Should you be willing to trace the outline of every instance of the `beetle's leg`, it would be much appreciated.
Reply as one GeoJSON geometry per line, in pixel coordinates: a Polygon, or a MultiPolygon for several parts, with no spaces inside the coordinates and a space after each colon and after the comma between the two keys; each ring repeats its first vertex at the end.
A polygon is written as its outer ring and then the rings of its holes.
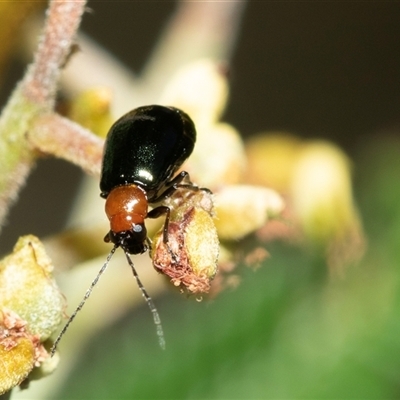
{"type": "Polygon", "coordinates": [[[156,203],[164,200],[169,197],[179,188],[184,188],[189,190],[196,191],[200,190],[205,191],[211,194],[210,190],[206,188],[201,188],[191,182],[189,173],[185,171],[181,171],[179,174],[165,185],[165,190],[158,194],[155,198],[151,200],[152,203],[156,203]]]}
{"type": "Polygon", "coordinates": [[[152,241],[147,235],[146,240],[146,241],[148,248],[148,250],[149,248],[151,252],[152,248],[152,241]]]}
{"type": "Polygon", "coordinates": [[[153,218],[151,219],[157,218],[164,214],[166,215],[163,230],[163,242],[172,258],[175,263],[179,262],[178,261],[177,258],[175,254],[170,247],[168,243],[168,231],[170,216],[170,208],[166,206],[159,206],[147,213],[147,218],[153,218]]]}
{"type": "Polygon", "coordinates": [[[147,217],[148,218],[150,218],[154,219],[160,217],[160,216],[165,214],[165,220],[163,230],[163,241],[165,245],[168,241],[168,230],[170,215],[170,208],[166,206],[159,206],[148,212],[147,217]]]}

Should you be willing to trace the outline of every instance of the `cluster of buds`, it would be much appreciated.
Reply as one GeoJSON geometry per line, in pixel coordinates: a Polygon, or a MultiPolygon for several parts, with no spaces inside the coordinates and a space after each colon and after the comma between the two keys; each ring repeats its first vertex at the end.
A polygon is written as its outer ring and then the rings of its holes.
{"type": "Polygon", "coordinates": [[[226,286],[222,281],[230,275],[225,267],[231,264],[236,254],[218,241],[228,242],[240,240],[265,225],[270,218],[280,214],[284,207],[283,200],[277,192],[260,186],[254,186],[246,184],[247,159],[243,142],[240,134],[233,126],[220,120],[228,98],[228,85],[224,67],[210,60],[199,60],[179,70],[166,87],[160,102],[178,107],[187,112],[195,122],[197,133],[196,145],[193,153],[183,168],[188,170],[193,181],[209,188],[212,192],[201,189],[195,191],[184,188],[178,190],[163,203],[171,209],[168,233],[168,243],[164,243],[162,230],[155,235],[151,255],[155,269],[169,277],[172,283],[188,293],[199,294],[210,292],[214,295],[226,286]],[[217,273],[218,279],[211,289],[211,282],[217,273]]]}

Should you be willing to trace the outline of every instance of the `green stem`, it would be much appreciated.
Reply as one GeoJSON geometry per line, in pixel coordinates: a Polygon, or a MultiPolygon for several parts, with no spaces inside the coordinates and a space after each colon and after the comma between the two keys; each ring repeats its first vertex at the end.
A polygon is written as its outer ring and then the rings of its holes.
{"type": "Polygon", "coordinates": [[[81,19],[86,1],[54,0],[50,2],[44,30],[33,62],[29,67],[23,79],[18,85],[12,94],[0,117],[0,227],[11,205],[15,201],[38,155],[37,151],[32,148],[26,137],[35,119],[42,114],[51,111],[54,105],[57,86],[61,69],[68,55],[81,19]]]}

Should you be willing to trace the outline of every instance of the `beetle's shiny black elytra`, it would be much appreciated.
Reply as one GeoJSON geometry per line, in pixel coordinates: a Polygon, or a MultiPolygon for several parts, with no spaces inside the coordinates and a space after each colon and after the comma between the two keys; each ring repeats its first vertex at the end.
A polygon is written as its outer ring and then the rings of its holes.
{"type": "Polygon", "coordinates": [[[177,187],[182,186],[197,188],[190,183],[187,172],[183,172],[174,178],[174,174],[193,151],[196,138],[196,132],[194,124],[188,115],[177,108],[152,105],[137,108],[129,112],[114,123],[107,136],[104,149],[103,161],[100,184],[101,196],[106,198],[106,213],[110,221],[110,230],[105,238],[105,242],[111,242],[121,247],[130,254],[137,254],[145,252],[148,248],[148,241],[146,229],[144,222],[145,218],[156,218],[165,213],[166,218],[164,226],[164,241],[167,242],[167,233],[170,209],[164,206],[159,206],[148,212],[148,204],[159,202],[173,192],[177,187]],[[185,178],[187,183],[182,185],[185,178]]]}
{"type": "Polygon", "coordinates": [[[114,123],[107,136],[104,149],[103,161],[100,184],[101,196],[105,199],[112,189],[119,185],[136,184],[144,189],[149,202],[152,203],[159,193],[192,152],[196,141],[196,132],[194,124],[188,115],[177,108],[152,105],[137,108],[127,113],[114,123]]]}
{"type": "Polygon", "coordinates": [[[174,178],[174,174],[193,151],[196,138],[195,126],[188,115],[176,108],[153,105],[135,109],[117,120],[110,130],[105,142],[100,184],[101,196],[106,199],[105,210],[110,222],[110,230],[103,240],[115,244],[98,274],[91,284],[84,297],[54,342],[51,352],[53,356],[59,342],[73,320],[84,305],[118,247],[122,248],[140,289],[152,313],[157,330],[160,346],[165,349],[165,341],[159,315],[153,302],[141,282],[129,254],[138,254],[146,251],[150,243],[144,222],[146,218],[156,218],[165,214],[163,235],[164,243],[168,241],[168,225],[170,210],[168,206],[159,205],[148,212],[148,205],[162,201],[180,187],[190,190],[200,189],[191,183],[187,172],[183,171],[174,178]]]}

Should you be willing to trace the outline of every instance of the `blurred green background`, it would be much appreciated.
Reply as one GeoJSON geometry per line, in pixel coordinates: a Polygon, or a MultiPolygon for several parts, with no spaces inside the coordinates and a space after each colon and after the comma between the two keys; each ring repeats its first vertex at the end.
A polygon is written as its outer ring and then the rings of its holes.
{"type": "MultiPolygon", "coordinates": [[[[267,130],[283,129],[297,133],[302,137],[329,139],[342,146],[352,159],[355,177],[355,196],[360,208],[368,243],[367,252],[359,265],[349,268],[343,279],[330,280],[324,260],[318,254],[281,243],[271,243],[266,247],[272,256],[256,271],[241,267],[241,284],[235,291],[225,292],[212,302],[197,302],[172,293],[155,299],[162,318],[167,341],[167,352],[158,349],[151,317],[145,304],[112,327],[94,337],[56,399],[202,398],[206,399],[305,398],[400,398],[400,245],[400,117],[400,61],[399,42],[400,4],[392,2],[305,3],[250,2],[244,17],[237,50],[233,57],[231,74],[232,94],[225,118],[245,135],[267,130]]],[[[91,1],[93,12],[84,16],[83,29],[134,69],[141,68],[174,5],[170,2],[113,2],[91,1]]],[[[78,169],[59,161],[47,160],[40,163],[12,213],[2,236],[1,251],[9,250],[18,235],[28,233],[46,235],[59,231],[65,221],[80,179],[78,169]]],[[[22,76],[21,64],[15,62],[3,87],[3,99],[12,86],[15,73],[22,76]]]]}
{"type": "Polygon", "coordinates": [[[224,293],[211,303],[188,301],[178,295],[168,295],[156,300],[162,316],[167,339],[167,349],[164,353],[157,347],[151,318],[145,305],[139,310],[95,337],[59,394],[58,399],[86,398],[101,399],[164,398],[245,399],[268,398],[366,398],[371,399],[400,398],[400,273],[400,208],[400,187],[396,183],[400,174],[399,139],[393,136],[381,136],[366,141],[354,160],[362,172],[357,182],[356,191],[364,221],[369,244],[368,250],[361,264],[348,270],[344,279],[332,280],[328,278],[325,262],[318,255],[275,242],[267,247],[272,257],[257,271],[241,267],[242,283],[237,290],[224,293]]]}
{"type": "MultiPolygon", "coordinates": [[[[245,14],[239,44],[232,63],[232,95],[226,118],[247,135],[263,130],[284,129],[296,132],[305,137],[327,138],[341,144],[352,157],[355,171],[355,193],[364,222],[368,243],[368,250],[361,264],[349,269],[344,280],[330,281],[324,261],[320,256],[278,243],[267,246],[272,257],[256,272],[241,268],[242,283],[236,291],[224,293],[211,303],[187,301],[175,294],[157,300],[167,337],[167,352],[161,352],[155,344],[152,322],[145,307],[95,338],[82,358],[82,362],[62,389],[59,398],[202,398],[206,399],[307,398],[400,398],[400,296],[399,288],[400,244],[400,159],[399,120],[400,58],[398,46],[399,7],[381,4],[305,3],[250,3],[245,14]]],[[[120,55],[139,68],[140,62],[124,43],[119,48],[120,55]]],[[[95,17],[86,20],[88,30],[95,24],[95,17]]]]}

